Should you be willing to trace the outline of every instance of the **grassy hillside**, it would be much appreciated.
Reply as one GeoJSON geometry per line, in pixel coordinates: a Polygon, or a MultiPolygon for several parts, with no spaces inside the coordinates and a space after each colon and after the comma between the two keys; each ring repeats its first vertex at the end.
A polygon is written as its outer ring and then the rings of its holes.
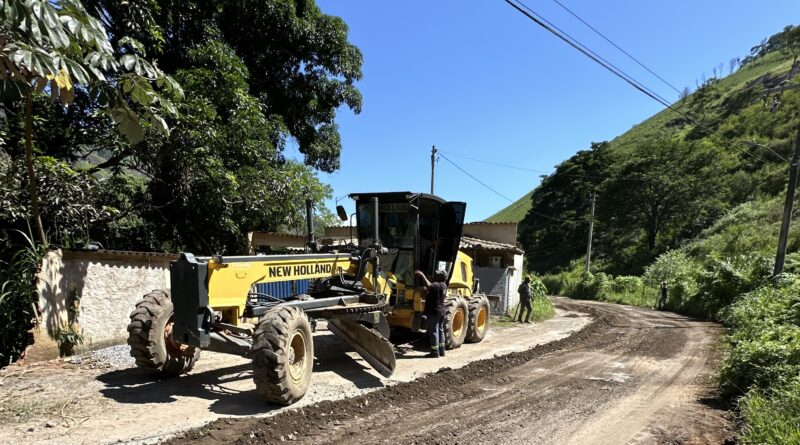
{"type": "MultiPolygon", "coordinates": [[[[791,62],[785,55],[775,52],[767,55],[754,61],[728,76],[721,79],[715,86],[715,92],[720,96],[707,103],[709,107],[719,107],[744,92],[753,89],[764,81],[773,78],[789,69],[791,62]]],[[[680,116],[672,110],[664,109],[609,142],[608,151],[619,156],[624,156],[633,152],[641,141],[662,134],[666,131],[670,131],[670,125],[680,116]]],[[[491,222],[521,222],[532,205],[531,200],[534,190],[530,192],[485,220],[491,222]]],[[[674,104],[675,108],[684,112],[688,111],[688,104],[692,102],[694,94],[674,104]]],[[[650,100],[645,97],[641,100],[650,100]]]]}
{"type": "Polygon", "coordinates": [[[531,198],[534,190],[532,190],[508,206],[486,219],[484,220],[487,222],[518,222],[522,220],[531,207],[531,198]]]}

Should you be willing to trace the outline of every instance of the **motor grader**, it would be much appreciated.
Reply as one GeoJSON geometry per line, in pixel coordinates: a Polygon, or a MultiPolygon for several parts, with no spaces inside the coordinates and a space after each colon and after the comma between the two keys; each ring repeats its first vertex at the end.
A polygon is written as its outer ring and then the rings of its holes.
{"type": "MultiPolygon", "coordinates": [[[[447,202],[433,195],[405,192],[351,194],[356,204],[356,226],[358,245],[320,246],[314,237],[313,210],[310,200],[306,203],[308,236],[306,254],[198,257],[185,252],[170,264],[170,290],[153,291],[138,302],[130,317],[128,344],[138,367],[164,375],[178,375],[192,370],[203,349],[251,357],[256,391],[267,402],[287,405],[299,400],[306,392],[311,378],[314,356],[312,329],[318,320],[325,320],[330,331],[353,347],[360,356],[383,376],[391,376],[396,366],[394,347],[389,340],[390,328],[405,328],[414,331],[424,331],[425,319],[423,312],[426,291],[414,278],[415,269],[430,275],[437,270],[446,270],[448,279],[447,315],[445,325],[447,349],[459,348],[463,342],[480,342],[489,328],[489,305],[472,276],[472,260],[459,249],[466,203],[447,202]],[[278,286],[293,291],[277,292],[278,286]]],[[[341,205],[336,211],[343,220],[350,220],[341,205]]]]}

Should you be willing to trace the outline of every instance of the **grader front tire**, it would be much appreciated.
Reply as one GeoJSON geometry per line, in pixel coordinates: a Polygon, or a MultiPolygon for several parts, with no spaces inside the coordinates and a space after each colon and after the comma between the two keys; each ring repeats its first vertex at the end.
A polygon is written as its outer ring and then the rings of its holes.
{"type": "Polygon", "coordinates": [[[471,343],[477,343],[483,340],[489,329],[490,311],[489,302],[485,295],[477,298],[472,299],[469,304],[469,327],[467,335],[466,342],[471,343]]]}
{"type": "Polygon", "coordinates": [[[130,315],[131,320],[127,329],[129,333],[127,342],[131,349],[131,354],[135,359],[137,367],[155,373],[166,375],[178,375],[189,372],[194,366],[200,356],[200,349],[174,342],[171,337],[172,325],[173,305],[168,291],[157,290],[145,295],[136,305],[134,310],[130,315]]]}
{"type": "Polygon", "coordinates": [[[450,297],[445,301],[446,316],[444,326],[444,332],[446,340],[446,350],[455,349],[460,347],[463,343],[466,337],[468,328],[468,307],[466,301],[461,297],[450,297]]]}
{"type": "Polygon", "coordinates": [[[304,311],[295,307],[284,307],[271,310],[262,317],[255,331],[251,351],[253,362],[253,373],[257,393],[268,402],[283,405],[289,405],[302,398],[308,389],[313,368],[313,340],[309,321],[304,311]]]}

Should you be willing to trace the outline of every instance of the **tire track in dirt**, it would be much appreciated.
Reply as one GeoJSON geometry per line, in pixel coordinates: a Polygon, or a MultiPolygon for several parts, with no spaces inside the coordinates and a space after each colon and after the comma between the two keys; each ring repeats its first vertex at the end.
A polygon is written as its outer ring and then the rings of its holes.
{"type": "Polygon", "coordinates": [[[726,413],[698,402],[710,393],[716,358],[713,348],[719,338],[720,328],[714,324],[695,321],[672,314],[622,306],[559,299],[558,305],[564,309],[591,313],[596,321],[571,337],[526,351],[474,362],[456,370],[442,369],[438,373],[361,396],[336,402],[325,402],[262,419],[224,419],[175,439],[170,443],[271,443],[283,440],[299,443],[610,443],[723,443],[732,436],[726,413]]]}

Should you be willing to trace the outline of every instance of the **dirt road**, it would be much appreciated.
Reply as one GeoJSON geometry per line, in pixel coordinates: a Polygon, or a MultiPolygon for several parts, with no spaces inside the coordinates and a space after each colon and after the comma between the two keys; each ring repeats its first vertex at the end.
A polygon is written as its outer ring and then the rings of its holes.
{"type": "MultiPolygon", "coordinates": [[[[100,351],[66,362],[53,362],[18,368],[13,366],[0,371],[0,443],[86,444],[127,442],[138,443],[153,443],[182,431],[202,426],[218,418],[265,416],[283,412],[286,408],[266,405],[255,393],[249,360],[234,356],[204,352],[196,368],[188,375],[173,379],[155,380],[135,369],[125,345],[100,351]]],[[[562,339],[588,325],[591,319],[584,314],[559,310],[557,316],[542,323],[491,330],[483,342],[465,346],[449,353],[444,359],[433,360],[422,357],[428,350],[423,337],[413,335],[399,341],[397,370],[390,380],[381,377],[344,343],[325,330],[323,323],[315,338],[315,362],[310,391],[293,408],[362,395],[385,387],[415,380],[444,366],[457,369],[477,360],[527,350],[537,345],[562,339]]]]}
{"type": "Polygon", "coordinates": [[[403,383],[346,400],[328,401],[261,419],[223,419],[172,441],[176,444],[189,443],[316,443],[367,444],[380,443],[627,444],[720,444],[733,437],[724,411],[714,408],[710,394],[720,332],[718,325],[693,321],[677,315],[608,304],[562,300],[558,304],[564,310],[590,313],[596,321],[569,338],[498,358],[477,361],[455,370],[444,370],[416,381],[403,383]]]}

